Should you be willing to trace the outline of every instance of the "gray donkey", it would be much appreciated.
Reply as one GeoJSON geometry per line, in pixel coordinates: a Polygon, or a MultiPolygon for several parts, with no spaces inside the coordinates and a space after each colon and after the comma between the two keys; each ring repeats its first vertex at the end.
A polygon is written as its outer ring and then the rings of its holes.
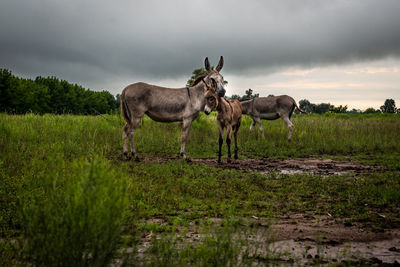
{"type": "Polygon", "coordinates": [[[292,141],[291,140],[293,128],[293,124],[291,121],[291,117],[294,110],[296,108],[303,113],[307,113],[299,108],[293,98],[289,96],[285,95],[279,96],[273,96],[256,98],[249,100],[245,100],[240,102],[242,106],[242,114],[246,114],[250,116],[253,120],[253,121],[250,127],[250,133],[252,132],[256,123],[257,123],[263,139],[264,137],[264,131],[261,123],[261,119],[272,120],[276,119],[281,118],[289,128],[288,141],[292,141]]]}
{"type": "Polygon", "coordinates": [[[139,159],[136,152],[134,144],[134,133],[141,119],[145,114],[155,121],[162,122],[171,122],[182,121],[182,127],[181,147],[180,154],[185,160],[190,161],[190,159],[186,156],[185,147],[190,127],[194,119],[198,117],[200,111],[204,111],[205,103],[205,93],[210,89],[204,84],[203,80],[212,86],[219,96],[225,96],[225,91],[223,84],[224,81],[222,75],[218,72],[222,69],[224,62],[222,55],[215,71],[210,65],[208,58],[205,59],[205,64],[206,74],[197,78],[191,87],[175,89],[162,87],[140,82],[129,85],[122,91],[121,98],[121,112],[126,122],[122,132],[123,150],[125,158],[130,160],[133,156],[137,162],[139,159]],[[131,155],[128,151],[128,137],[130,142],[131,155]]]}

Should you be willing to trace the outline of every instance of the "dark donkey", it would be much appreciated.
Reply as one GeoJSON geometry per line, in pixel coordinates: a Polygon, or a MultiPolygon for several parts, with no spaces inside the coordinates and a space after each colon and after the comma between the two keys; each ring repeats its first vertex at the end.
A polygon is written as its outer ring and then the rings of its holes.
{"type": "Polygon", "coordinates": [[[215,70],[211,68],[208,58],[205,59],[205,64],[206,74],[196,79],[191,87],[175,89],[162,87],[143,83],[135,83],[128,86],[122,91],[121,98],[121,112],[126,122],[122,134],[124,156],[128,159],[134,158],[139,161],[134,144],[134,133],[141,119],[145,114],[155,121],[162,122],[171,122],[182,121],[182,127],[181,147],[180,154],[184,159],[189,161],[186,155],[185,148],[186,142],[191,124],[198,116],[200,112],[204,110],[205,104],[205,94],[208,88],[202,80],[213,85],[212,86],[220,96],[224,96],[225,92],[223,85],[223,77],[219,72],[223,66],[223,57],[221,56],[220,60],[215,70]],[[128,151],[128,137],[130,142],[131,155],[128,151]]]}
{"type": "Polygon", "coordinates": [[[228,164],[231,160],[231,152],[230,148],[232,136],[232,130],[234,133],[234,141],[235,143],[234,158],[238,160],[237,132],[238,133],[240,127],[242,115],[242,108],[240,102],[237,100],[227,100],[223,97],[219,96],[205,80],[204,82],[209,88],[205,95],[206,99],[206,105],[203,111],[207,114],[214,110],[218,110],[217,119],[218,126],[219,132],[219,142],[218,163],[221,163],[221,149],[223,142],[223,132],[226,127],[227,133],[226,141],[228,149],[228,164]]]}
{"type": "Polygon", "coordinates": [[[273,96],[256,98],[249,100],[241,101],[242,109],[242,113],[250,116],[253,120],[253,121],[250,127],[250,133],[252,132],[255,125],[257,123],[263,139],[264,137],[264,133],[260,119],[273,120],[281,118],[289,128],[288,141],[291,141],[292,134],[293,128],[293,124],[291,121],[291,117],[294,110],[296,107],[301,113],[306,113],[297,106],[296,101],[292,97],[285,95],[279,96],[273,96]]]}

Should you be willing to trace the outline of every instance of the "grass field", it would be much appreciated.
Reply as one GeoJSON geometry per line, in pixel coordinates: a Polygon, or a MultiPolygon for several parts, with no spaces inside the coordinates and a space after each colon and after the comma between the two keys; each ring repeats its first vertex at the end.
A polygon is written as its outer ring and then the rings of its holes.
{"type": "MultiPolygon", "coordinates": [[[[239,134],[239,162],[248,159],[326,158],[381,166],[383,171],[328,176],[309,173],[282,174],[276,171],[265,173],[225,168],[224,163],[218,167],[194,162],[189,164],[178,158],[181,131],[179,123],[161,124],[145,118],[135,136],[136,148],[143,161],[139,163],[121,160],[122,149],[121,132],[123,121],[118,115],[92,116],[50,115],[12,115],[0,114],[0,216],[1,237],[0,258],[4,265],[31,263],[38,265],[100,265],[111,262],[132,265],[250,265],[255,262],[276,263],[285,258],[285,263],[296,263],[296,259],[276,254],[264,248],[259,254],[248,239],[242,237],[260,229],[254,220],[263,220],[264,236],[273,236],[272,224],[291,214],[301,214],[318,218],[327,214],[338,222],[377,232],[400,228],[400,116],[385,114],[362,114],[293,115],[294,130],[291,144],[286,141],[288,129],[281,120],[263,122],[266,139],[261,139],[257,129],[249,136],[250,119],[244,116],[239,134]],[[185,238],[190,233],[198,233],[200,238],[185,238]]],[[[214,114],[207,116],[202,114],[192,125],[186,149],[188,156],[194,159],[217,157],[218,132],[214,114]]],[[[226,155],[226,147],[224,143],[223,160],[226,155]]]]}

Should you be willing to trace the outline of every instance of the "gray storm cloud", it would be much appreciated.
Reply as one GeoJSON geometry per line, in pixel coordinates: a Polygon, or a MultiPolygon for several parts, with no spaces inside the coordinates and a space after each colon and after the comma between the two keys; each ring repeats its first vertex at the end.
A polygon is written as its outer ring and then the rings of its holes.
{"type": "Polygon", "coordinates": [[[373,60],[390,57],[400,58],[400,1],[316,1],[127,1],[108,1],[2,0],[0,4],[0,67],[9,69],[18,74],[31,76],[42,75],[53,75],[96,87],[105,81],[127,77],[139,79],[162,79],[189,76],[192,70],[201,66],[207,55],[215,65],[220,55],[225,56],[224,72],[233,75],[248,75],[273,72],[289,66],[307,67],[373,60]]]}

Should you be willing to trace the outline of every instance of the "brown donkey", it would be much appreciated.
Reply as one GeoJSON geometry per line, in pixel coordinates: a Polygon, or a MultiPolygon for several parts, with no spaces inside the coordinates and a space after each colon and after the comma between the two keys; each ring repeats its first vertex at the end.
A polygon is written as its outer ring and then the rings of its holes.
{"type": "Polygon", "coordinates": [[[129,85],[122,91],[121,98],[121,112],[126,122],[122,134],[124,156],[128,159],[134,158],[139,161],[134,144],[134,134],[140,120],[145,114],[155,121],[162,122],[169,122],[182,121],[182,126],[181,148],[180,154],[185,160],[189,161],[186,155],[185,148],[186,142],[191,124],[198,116],[200,112],[204,110],[205,104],[205,94],[209,89],[202,81],[212,84],[212,89],[220,96],[224,96],[225,92],[223,85],[223,76],[218,72],[222,69],[224,61],[222,55],[215,70],[211,68],[208,58],[205,59],[206,74],[196,80],[191,87],[175,89],[168,88],[142,83],[137,83],[129,85]],[[130,142],[131,155],[128,151],[128,138],[130,142]]]}
{"type": "Polygon", "coordinates": [[[221,163],[221,149],[223,142],[223,134],[225,127],[227,130],[227,134],[226,141],[228,149],[228,154],[227,163],[231,162],[231,152],[230,148],[232,136],[232,130],[234,133],[234,141],[235,143],[234,158],[238,160],[237,132],[238,133],[240,127],[242,115],[242,108],[240,102],[237,100],[227,100],[223,97],[219,96],[205,80],[203,84],[206,84],[209,89],[205,94],[206,102],[204,112],[208,115],[211,111],[216,110],[218,111],[217,118],[218,127],[219,131],[219,142],[218,163],[221,163]]]}

